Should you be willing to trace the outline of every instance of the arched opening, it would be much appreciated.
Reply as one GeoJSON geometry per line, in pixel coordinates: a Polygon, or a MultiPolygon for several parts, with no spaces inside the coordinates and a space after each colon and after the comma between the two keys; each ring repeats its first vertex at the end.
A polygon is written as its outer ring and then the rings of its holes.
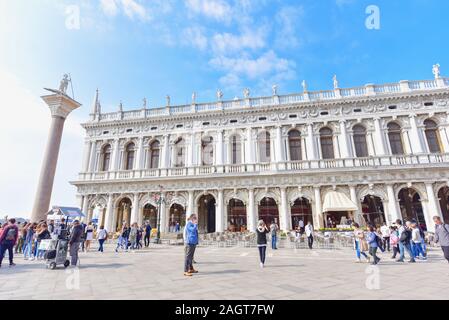
{"type": "Polygon", "coordinates": [[[427,142],[427,144],[431,153],[441,153],[442,150],[438,132],[438,128],[437,124],[432,120],[428,119],[424,121],[425,129],[425,134],[427,142]]]}
{"type": "Polygon", "coordinates": [[[264,197],[260,202],[258,210],[258,214],[259,220],[263,220],[267,226],[270,226],[273,222],[279,225],[279,214],[278,207],[276,201],[272,198],[268,197],[264,197]]]}
{"type": "Polygon", "coordinates": [[[449,187],[446,186],[446,187],[441,188],[438,193],[438,197],[440,202],[440,206],[444,221],[447,224],[449,224],[449,187]]]}
{"type": "Polygon", "coordinates": [[[239,135],[235,135],[231,137],[231,164],[235,164],[234,165],[243,163],[242,162],[242,154],[241,139],[239,135]]]}
{"type": "Polygon", "coordinates": [[[309,221],[313,224],[312,208],[309,200],[305,198],[300,198],[296,199],[291,207],[292,226],[294,229],[298,227],[303,228],[309,221]]]}
{"type": "Polygon", "coordinates": [[[132,204],[130,199],[126,198],[123,198],[119,203],[117,209],[117,213],[115,229],[116,231],[120,231],[125,223],[126,223],[128,227],[129,227],[131,223],[130,218],[131,220],[131,210],[132,204]]]}
{"type": "Polygon", "coordinates": [[[150,204],[146,204],[144,207],[143,212],[143,218],[144,222],[148,222],[150,225],[152,229],[158,228],[157,227],[157,211],[156,207],[150,204]]]}
{"type": "Polygon", "coordinates": [[[367,225],[372,225],[378,227],[383,225],[383,223],[386,223],[384,208],[383,203],[381,198],[376,196],[370,195],[366,195],[361,202],[362,206],[362,214],[365,221],[367,225]]]}
{"type": "Polygon", "coordinates": [[[213,138],[209,136],[207,137],[203,137],[202,140],[201,147],[202,165],[205,166],[210,166],[214,164],[214,157],[213,138]]]}
{"type": "Polygon", "coordinates": [[[392,154],[395,155],[402,155],[404,154],[404,150],[401,133],[401,126],[394,122],[392,122],[388,124],[388,134],[389,142],[392,154]]]}
{"type": "Polygon", "coordinates": [[[290,158],[291,161],[298,161],[302,160],[301,143],[301,135],[299,131],[297,130],[291,130],[288,134],[290,158]]]}
{"type": "Polygon", "coordinates": [[[410,188],[402,188],[399,193],[399,201],[400,209],[402,216],[404,220],[415,220],[426,231],[426,225],[422,205],[420,195],[414,189],[410,188]]]}
{"type": "Polygon", "coordinates": [[[234,232],[243,232],[247,230],[247,220],[246,207],[244,203],[240,200],[236,199],[230,199],[228,207],[228,213],[227,230],[234,232]]]}
{"type": "Polygon", "coordinates": [[[322,157],[324,159],[333,159],[335,158],[333,141],[333,131],[329,128],[325,127],[320,130],[320,141],[322,157]]]}
{"type": "Polygon", "coordinates": [[[182,231],[184,229],[186,222],[186,212],[183,206],[179,204],[174,204],[170,207],[169,226],[169,232],[177,233],[182,231]]]}
{"type": "Polygon", "coordinates": [[[149,168],[151,169],[155,169],[159,168],[160,150],[160,145],[159,141],[156,140],[150,144],[149,151],[149,168]]]}
{"type": "Polygon", "coordinates": [[[270,146],[271,140],[270,133],[265,131],[264,131],[259,134],[257,139],[258,143],[259,157],[259,162],[263,163],[267,163],[271,161],[271,144],[270,146]]]}
{"type": "Polygon", "coordinates": [[[135,155],[135,145],[134,143],[130,143],[126,146],[125,159],[125,170],[133,170],[135,155]]]}
{"type": "Polygon", "coordinates": [[[199,232],[204,233],[211,233],[215,232],[215,223],[216,201],[215,199],[211,194],[201,196],[198,202],[198,226],[199,232]]]}
{"type": "Polygon", "coordinates": [[[175,143],[174,148],[173,167],[185,167],[185,163],[186,151],[184,140],[180,137],[175,143]]]}
{"type": "Polygon", "coordinates": [[[101,164],[100,171],[106,172],[109,171],[110,167],[111,157],[111,146],[112,145],[108,144],[103,147],[102,151],[101,160],[102,158],[101,164]]]}
{"type": "Polygon", "coordinates": [[[356,157],[367,157],[369,156],[367,144],[366,133],[366,128],[361,125],[355,125],[353,128],[353,136],[355,151],[356,157]]]}

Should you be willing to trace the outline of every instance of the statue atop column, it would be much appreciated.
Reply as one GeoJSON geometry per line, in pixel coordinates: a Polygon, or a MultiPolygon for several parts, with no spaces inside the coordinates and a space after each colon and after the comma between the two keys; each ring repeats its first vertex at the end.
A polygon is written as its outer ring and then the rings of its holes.
{"type": "Polygon", "coordinates": [[[223,93],[219,88],[216,93],[218,101],[221,101],[223,97],[223,93]]]}
{"type": "Polygon", "coordinates": [[[435,77],[435,79],[437,79],[441,78],[440,65],[441,64],[436,64],[434,65],[433,66],[433,67],[432,71],[435,77]]]}
{"type": "Polygon", "coordinates": [[[69,76],[68,74],[64,74],[63,78],[60,82],[59,91],[60,91],[65,94],[66,94],[69,82],[70,81],[69,76]]]}
{"type": "Polygon", "coordinates": [[[243,92],[245,100],[246,98],[247,100],[250,96],[250,90],[249,88],[245,88],[243,92]]]}
{"type": "Polygon", "coordinates": [[[192,95],[191,100],[192,98],[192,104],[195,104],[196,102],[196,92],[193,92],[192,95]]]}
{"type": "Polygon", "coordinates": [[[145,98],[143,98],[143,109],[147,109],[147,99],[145,98]]]}
{"type": "Polygon", "coordinates": [[[171,100],[170,95],[167,95],[166,98],[166,105],[169,106],[170,106],[171,100]]]}
{"type": "Polygon", "coordinates": [[[278,87],[275,83],[272,87],[272,94],[273,96],[277,96],[278,94],[277,89],[278,91],[278,87]]]}
{"type": "Polygon", "coordinates": [[[308,90],[308,89],[307,85],[306,80],[303,80],[302,82],[303,92],[307,92],[308,90]]]}

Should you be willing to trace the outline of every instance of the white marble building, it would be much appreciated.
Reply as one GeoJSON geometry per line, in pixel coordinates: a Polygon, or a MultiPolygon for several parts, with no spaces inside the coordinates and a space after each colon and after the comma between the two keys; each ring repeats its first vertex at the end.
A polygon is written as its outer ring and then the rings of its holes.
{"type": "Polygon", "coordinates": [[[217,91],[217,102],[197,103],[194,93],[191,105],[171,106],[169,96],[165,107],[147,109],[146,100],[138,110],[124,111],[121,103],[116,113],[102,113],[97,91],[90,120],[82,126],[86,129],[85,149],[81,172],[77,181],[71,182],[77,187],[83,211],[88,213],[88,219],[95,217],[110,231],[119,228],[123,221],[141,223],[147,219],[155,226],[159,207],[154,197],[162,189],[167,201],[160,205],[160,223],[163,232],[169,232],[175,223],[185,224],[185,214],[198,213],[201,232],[254,230],[258,219],[277,222],[284,231],[296,226],[299,220],[312,221],[316,229],[345,223],[348,218],[360,222],[389,223],[398,218],[413,218],[433,230],[432,216],[441,215],[449,224],[449,78],[443,78],[435,71],[435,80],[401,81],[397,83],[340,89],[334,80],[335,90],[309,92],[304,82],[304,93],[280,95],[274,85],[272,96],[252,98],[248,89],[244,90],[244,98],[222,102],[222,93],[217,91]]]}

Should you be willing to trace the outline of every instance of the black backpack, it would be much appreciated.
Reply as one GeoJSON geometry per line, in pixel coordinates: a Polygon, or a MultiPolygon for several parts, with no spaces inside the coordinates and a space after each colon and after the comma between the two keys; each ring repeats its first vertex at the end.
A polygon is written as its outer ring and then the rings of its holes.
{"type": "Polygon", "coordinates": [[[411,231],[407,229],[405,229],[401,234],[400,241],[401,243],[406,244],[410,242],[412,235],[411,236],[411,231]]]}
{"type": "Polygon", "coordinates": [[[378,244],[379,249],[383,250],[383,242],[381,238],[376,234],[375,233],[376,240],[377,246],[378,244]]]}

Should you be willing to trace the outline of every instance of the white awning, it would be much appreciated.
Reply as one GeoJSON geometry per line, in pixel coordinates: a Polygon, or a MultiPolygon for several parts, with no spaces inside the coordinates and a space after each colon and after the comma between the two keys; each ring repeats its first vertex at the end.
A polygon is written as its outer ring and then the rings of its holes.
{"type": "Polygon", "coordinates": [[[323,206],[323,212],[337,211],[356,211],[358,210],[358,206],[343,193],[341,192],[333,191],[329,191],[325,196],[323,206]]]}

